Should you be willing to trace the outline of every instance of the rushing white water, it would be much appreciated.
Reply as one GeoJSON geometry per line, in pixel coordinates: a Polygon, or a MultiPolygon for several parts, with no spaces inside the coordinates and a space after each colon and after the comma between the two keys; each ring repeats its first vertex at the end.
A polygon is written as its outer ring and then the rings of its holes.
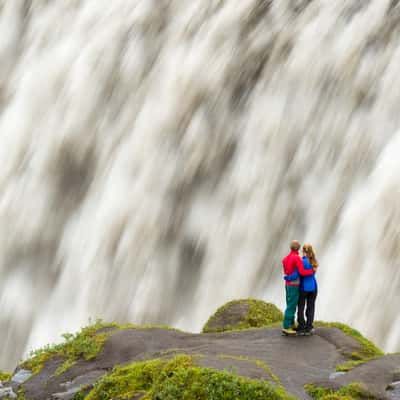
{"type": "Polygon", "coordinates": [[[0,367],[11,369],[26,350],[57,340],[62,332],[75,330],[93,318],[144,323],[165,323],[196,332],[217,306],[232,298],[255,296],[284,306],[281,260],[292,237],[314,243],[320,259],[318,318],[348,322],[389,351],[400,350],[400,288],[400,79],[400,6],[396,0],[128,0],[0,0],[0,367]]]}

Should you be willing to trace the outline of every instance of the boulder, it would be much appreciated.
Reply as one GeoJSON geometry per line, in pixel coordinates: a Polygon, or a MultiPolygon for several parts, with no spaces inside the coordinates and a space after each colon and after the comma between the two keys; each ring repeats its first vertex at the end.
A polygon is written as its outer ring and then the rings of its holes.
{"type": "Polygon", "coordinates": [[[32,371],[23,369],[20,369],[12,376],[11,381],[19,384],[23,383],[29,379],[32,375],[32,371]]]}
{"type": "Polygon", "coordinates": [[[259,328],[269,326],[274,323],[282,322],[283,316],[281,311],[273,304],[265,302],[261,300],[249,299],[244,299],[242,300],[235,300],[228,303],[221,307],[212,315],[203,328],[204,333],[229,331],[234,330],[240,330],[252,328],[259,328]]]}
{"type": "Polygon", "coordinates": [[[0,390],[0,399],[12,399],[17,398],[17,396],[14,392],[12,388],[8,387],[1,387],[0,390]]]}

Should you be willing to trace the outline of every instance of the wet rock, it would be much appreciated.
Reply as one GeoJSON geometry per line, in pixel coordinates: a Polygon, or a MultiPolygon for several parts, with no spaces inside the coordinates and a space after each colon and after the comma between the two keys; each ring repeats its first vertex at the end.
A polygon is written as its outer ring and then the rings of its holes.
{"type": "Polygon", "coordinates": [[[400,381],[396,381],[398,382],[394,382],[388,386],[387,391],[387,398],[391,400],[399,400],[400,398],[400,381]]]}
{"type": "Polygon", "coordinates": [[[32,372],[30,370],[20,369],[11,379],[12,382],[15,382],[21,384],[25,382],[32,376],[32,372]]]}
{"type": "Polygon", "coordinates": [[[105,371],[101,370],[94,370],[86,374],[79,376],[71,381],[59,384],[67,389],[65,392],[54,393],[51,398],[55,400],[69,400],[73,399],[74,395],[82,389],[82,387],[92,387],[93,383],[103,375],[104,375],[105,371]]]}
{"type": "Polygon", "coordinates": [[[346,374],[346,372],[333,372],[335,373],[331,373],[329,376],[329,379],[332,380],[336,379],[337,378],[346,374]]]}
{"type": "Polygon", "coordinates": [[[356,382],[361,383],[365,389],[378,399],[400,399],[400,397],[393,397],[398,395],[400,388],[395,384],[393,384],[393,371],[397,369],[400,364],[400,355],[389,355],[368,361],[363,364],[356,367],[345,374],[327,382],[319,384],[319,382],[314,382],[319,386],[323,386],[328,388],[337,389],[343,386],[356,382]],[[391,388],[393,390],[387,390],[391,388]]]}
{"type": "Polygon", "coordinates": [[[79,391],[79,389],[77,390],[69,391],[61,393],[56,393],[51,396],[51,399],[54,400],[72,400],[77,392],[79,391]]]}
{"type": "Polygon", "coordinates": [[[1,387],[0,390],[0,399],[5,398],[9,398],[14,399],[12,398],[17,398],[17,396],[12,389],[13,388],[5,387],[1,387]]]}
{"type": "Polygon", "coordinates": [[[396,369],[395,369],[393,373],[393,382],[400,382],[400,367],[396,369]]]}

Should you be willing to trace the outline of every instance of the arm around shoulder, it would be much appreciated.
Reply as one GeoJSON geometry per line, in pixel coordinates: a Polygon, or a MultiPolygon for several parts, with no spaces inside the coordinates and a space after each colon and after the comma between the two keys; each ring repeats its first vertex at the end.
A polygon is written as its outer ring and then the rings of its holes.
{"type": "Polygon", "coordinates": [[[303,263],[302,259],[299,256],[298,259],[296,263],[299,273],[302,276],[310,276],[314,274],[314,270],[312,269],[305,269],[303,263]]]}

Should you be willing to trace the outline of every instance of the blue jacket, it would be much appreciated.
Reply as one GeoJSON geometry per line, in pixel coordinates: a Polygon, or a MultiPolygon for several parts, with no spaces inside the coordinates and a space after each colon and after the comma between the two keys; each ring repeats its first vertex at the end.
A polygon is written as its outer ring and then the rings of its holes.
{"type": "MultiPolygon", "coordinates": [[[[315,278],[315,272],[313,275],[307,276],[301,276],[300,275],[298,271],[296,270],[293,274],[285,276],[285,280],[291,281],[296,279],[300,276],[300,287],[300,291],[307,292],[313,292],[318,290],[317,282],[315,278]]],[[[312,269],[312,267],[307,257],[305,255],[302,259],[303,261],[304,269],[308,270],[312,269]]]]}

